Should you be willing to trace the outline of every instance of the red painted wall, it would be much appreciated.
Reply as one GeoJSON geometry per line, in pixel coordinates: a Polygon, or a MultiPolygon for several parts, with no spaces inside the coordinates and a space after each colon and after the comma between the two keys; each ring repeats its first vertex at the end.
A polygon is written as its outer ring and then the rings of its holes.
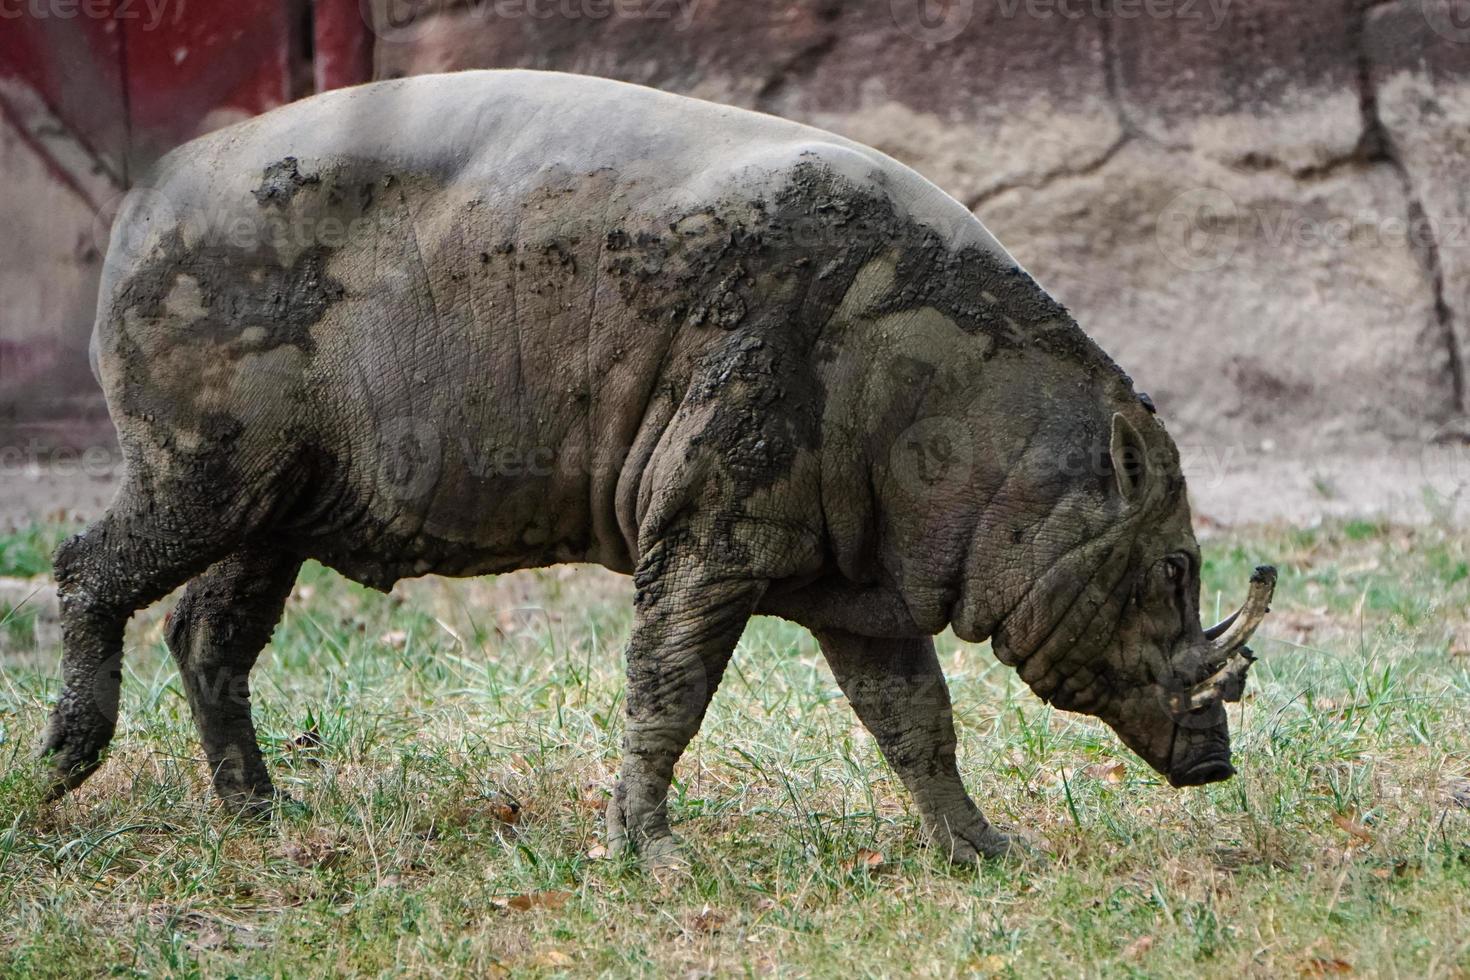
{"type": "Polygon", "coordinates": [[[108,223],[122,192],[146,180],[147,168],[168,150],[206,132],[272,109],[309,92],[370,80],[372,73],[372,35],[355,0],[29,0],[0,7],[0,149],[25,163],[23,178],[0,183],[0,222],[23,228],[50,221],[74,224],[74,246],[29,249],[20,241],[0,253],[0,430],[39,426],[89,413],[100,419],[100,403],[85,358],[108,223]],[[64,188],[76,206],[58,207],[55,187],[64,188]]]}

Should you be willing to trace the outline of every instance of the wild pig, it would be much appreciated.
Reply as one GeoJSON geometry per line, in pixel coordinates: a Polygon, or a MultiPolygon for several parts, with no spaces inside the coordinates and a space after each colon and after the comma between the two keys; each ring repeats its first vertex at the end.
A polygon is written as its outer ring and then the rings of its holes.
{"type": "Polygon", "coordinates": [[[220,798],[240,807],[267,807],[275,794],[251,724],[248,676],[307,557],[382,590],[405,576],[486,574],[563,562],[594,562],[635,577],[636,619],[627,651],[628,700],[621,779],[607,813],[609,845],[660,863],[676,855],[665,806],[670,780],[751,614],[782,615],[813,631],[842,689],[917,802],[927,832],[954,861],[1004,854],[1010,845],[971,802],[957,773],[950,701],[930,637],[948,627],[967,642],[986,641],[1046,702],[1099,717],[1176,786],[1219,781],[1232,773],[1224,700],[1237,696],[1252,657],[1243,645],[1267,610],[1274,573],[1260,570],[1239,620],[1208,633],[1199,622],[1200,562],[1175,445],[1129,379],[962,206],[895,160],[843,138],[784,120],[600,79],[507,70],[419,77],[324,94],[193,142],[168,156],[119,214],[105,271],[92,353],[126,457],[126,479],[108,514],[55,554],[64,611],[64,685],[42,748],[59,794],[92,773],[114,731],[123,627],[132,613],[188,582],[167,630],[220,798]]]}

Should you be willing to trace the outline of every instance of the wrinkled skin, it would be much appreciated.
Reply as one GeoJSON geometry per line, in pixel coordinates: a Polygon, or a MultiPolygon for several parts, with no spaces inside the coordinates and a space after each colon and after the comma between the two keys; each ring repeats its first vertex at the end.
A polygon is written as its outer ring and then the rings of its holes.
{"type": "Polygon", "coordinates": [[[312,557],[380,590],[409,575],[473,575],[583,560],[635,575],[637,614],[629,643],[625,761],[607,822],[610,844],[661,863],[675,855],[665,804],[674,764],[694,735],[749,616],[776,614],[811,628],[850,702],[914,797],[929,836],[955,861],[1005,853],[1011,845],[975,808],[958,777],[950,702],[930,638],[945,628],[994,648],[1047,701],[1102,718],[1151,765],[1182,786],[1229,775],[1229,740],[1221,706],[1182,713],[1170,699],[1210,669],[1199,619],[1199,561],[1174,444],[1126,377],[961,206],[891,159],[829,134],[758,115],[597,80],[522,71],[415,78],[320,96],[194,143],[170,156],[119,217],[106,269],[93,355],[127,458],[127,480],[106,517],[61,547],[55,559],[64,607],[64,686],[43,745],[59,793],[96,768],[116,722],[122,630],[131,613],[188,583],[167,630],[220,798],[244,808],[267,809],[275,795],[250,719],[249,672],[278,619],[302,560],[312,557]]]}

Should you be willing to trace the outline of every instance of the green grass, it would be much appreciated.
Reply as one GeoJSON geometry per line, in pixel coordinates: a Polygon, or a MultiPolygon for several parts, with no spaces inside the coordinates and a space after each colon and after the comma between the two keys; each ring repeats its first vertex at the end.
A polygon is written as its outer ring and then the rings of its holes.
{"type": "MultiPolygon", "coordinates": [[[[130,627],[122,725],[108,765],[72,799],[40,807],[28,760],[57,684],[54,625],[35,601],[8,615],[0,647],[0,973],[22,975],[302,976],[331,971],[410,975],[1217,976],[1367,975],[1464,977],[1470,969],[1470,811],[1453,802],[1470,770],[1470,546],[1452,532],[1357,522],[1308,530],[1255,529],[1205,541],[1207,609],[1241,599],[1248,569],[1271,558],[1283,573],[1246,702],[1231,709],[1240,774],[1227,784],[1173,791],[1097,723],[1046,708],[985,650],[944,636],[940,650],[954,691],[966,782],[994,821],[1031,829],[1054,855],[1048,867],[953,870],[917,843],[917,814],[843,701],[809,636],[788,624],[758,619],[748,631],[701,734],[681,764],[671,810],[695,862],[689,877],[655,877],[595,856],[621,730],[620,647],[630,620],[627,582],[588,570],[551,570],[472,582],[422,581],[383,597],[309,566],[254,680],[258,722],[278,783],[305,804],[262,827],[236,824],[209,802],[201,757],[160,631],[165,602],[130,627]]],[[[0,576],[36,575],[61,529],[43,526],[0,542],[0,576]]]]}

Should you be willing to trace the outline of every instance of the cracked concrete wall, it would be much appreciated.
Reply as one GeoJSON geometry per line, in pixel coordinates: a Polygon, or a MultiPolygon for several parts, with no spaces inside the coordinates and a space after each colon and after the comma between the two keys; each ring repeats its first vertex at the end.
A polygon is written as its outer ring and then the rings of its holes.
{"type": "Polygon", "coordinates": [[[604,75],[799,118],[873,145],[912,165],[968,205],[1156,398],[1188,452],[1254,451],[1265,441],[1299,453],[1430,436],[1464,409],[1464,361],[1470,349],[1470,242],[1464,241],[1470,191],[1470,29],[1460,0],[875,0],[702,0],[698,3],[508,4],[484,0],[425,11],[404,29],[384,31],[377,50],[380,76],[477,67],[537,67],[604,75]]]}

